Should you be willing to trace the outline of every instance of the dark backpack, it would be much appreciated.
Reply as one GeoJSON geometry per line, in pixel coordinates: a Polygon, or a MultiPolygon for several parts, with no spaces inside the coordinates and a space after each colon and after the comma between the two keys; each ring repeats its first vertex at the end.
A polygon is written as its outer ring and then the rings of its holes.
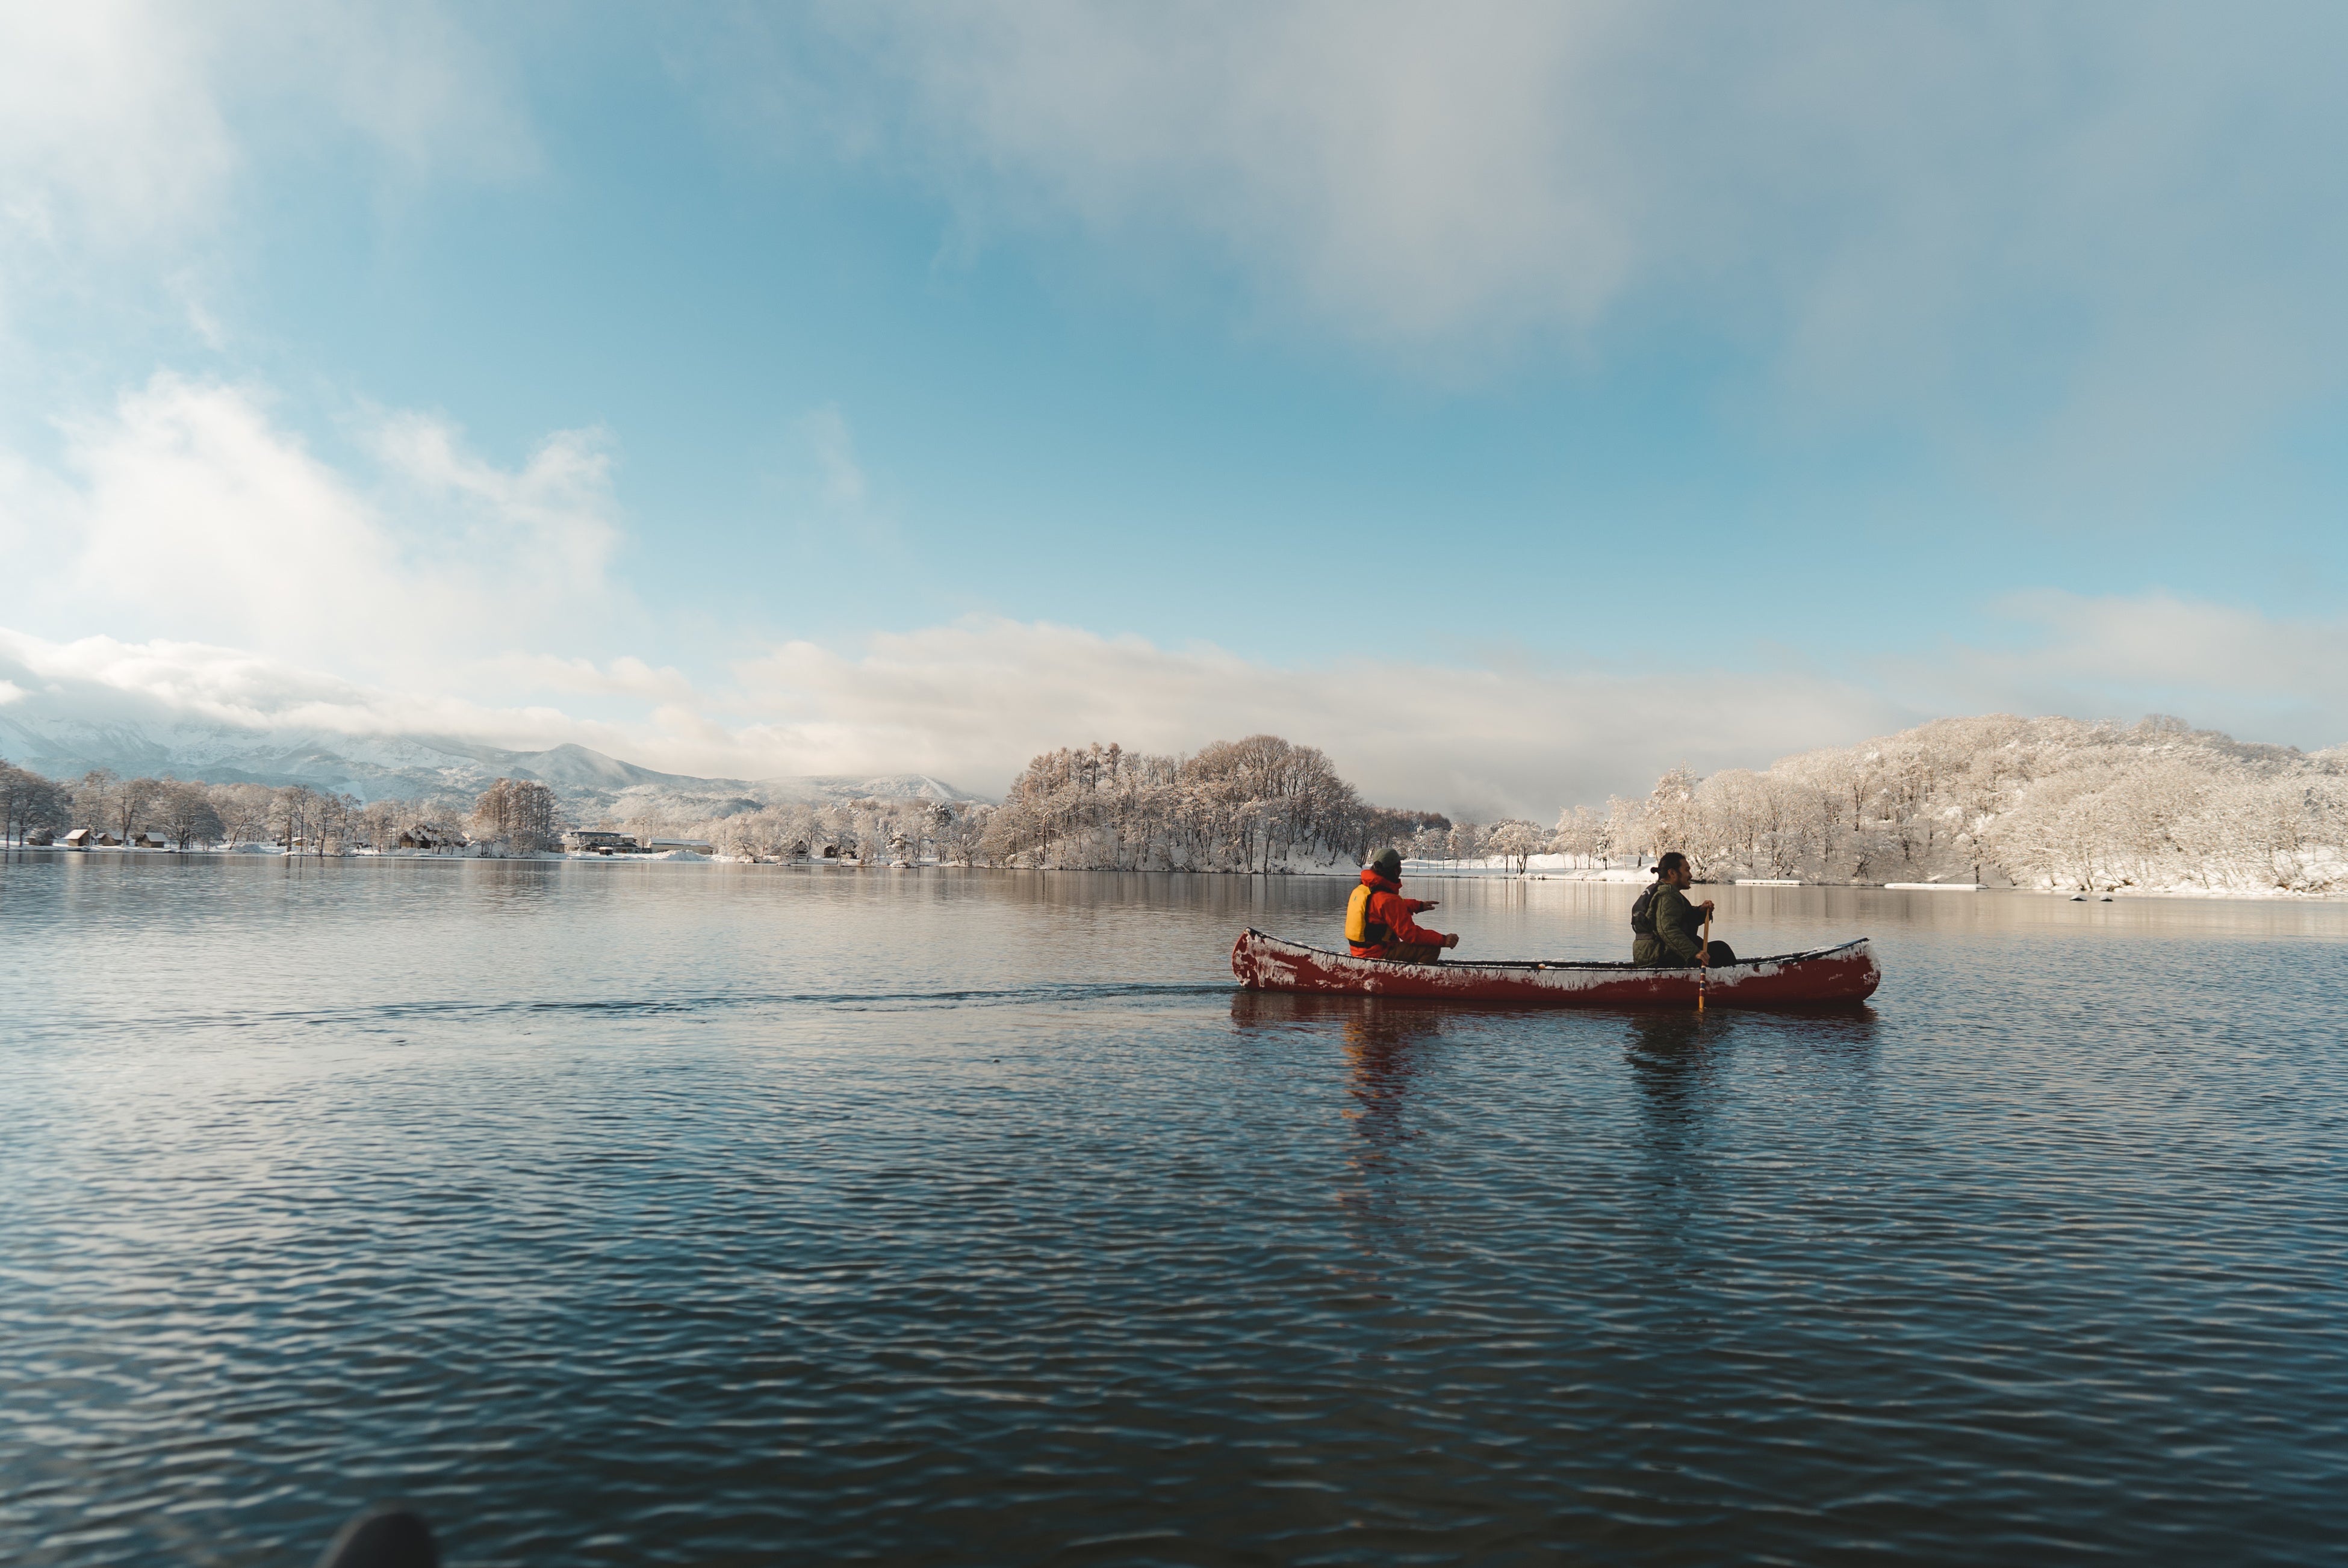
{"type": "Polygon", "coordinates": [[[1662,885],[1658,882],[1650,885],[1635,901],[1631,912],[1631,927],[1635,936],[1653,937],[1658,935],[1653,917],[1653,902],[1662,885]]]}

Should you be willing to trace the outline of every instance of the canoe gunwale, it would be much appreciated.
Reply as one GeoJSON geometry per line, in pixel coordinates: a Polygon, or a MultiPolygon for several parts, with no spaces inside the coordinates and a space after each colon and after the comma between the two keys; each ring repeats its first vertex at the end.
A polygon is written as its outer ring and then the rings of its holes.
{"type": "Polygon", "coordinates": [[[1873,993],[1880,980],[1866,938],[1807,951],[1752,958],[1708,968],[1649,967],[1617,961],[1496,960],[1476,963],[1407,964],[1354,957],[1285,939],[1250,927],[1232,945],[1232,972],[1248,989],[1547,1006],[1630,1007],[1694,1005],[1700,989],[1709,1000],[1735,1007],[1798,1007],[1856,1004],[1873,993]]]}
{"type": "Polygon", "coordinates": [[[1490,969],[1514,971],[1558,970],[1649,974],[1682,974],[1692,977],[1705,971],[1716,978],[1739,968],[1749,969],[1764,964],[1786,965],[1848,955],[1854,949],[1867,948],[1870,939],[1864,937],[1829,947],[1792,953],[1738,959],[1731,964],[1713,965],[1704,971],[1697,967],[1643,966],[1632,961],[1582,960],[1478,960],[1467,963],[1440,959],[1425,966],[1393,964],[1392,960],[1362,958],[1278,937],[1251,926],[1244,936],[1265,942],[1347,962],[1388,965],[1397,968],[1437,968],[1454,973],[1490,969]]]}

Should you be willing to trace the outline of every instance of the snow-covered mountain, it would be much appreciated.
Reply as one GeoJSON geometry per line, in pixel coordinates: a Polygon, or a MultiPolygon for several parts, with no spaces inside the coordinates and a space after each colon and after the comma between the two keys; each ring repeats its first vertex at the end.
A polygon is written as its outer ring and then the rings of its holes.
{"type": "Polygon", "coordinates": [[[0,757],[49,777],[70,780],[99,767],[127,776],[174,777],[216,783],[298,784],[370,800],[478,793],[499,776],[543,781],[575,812],[602,813],[692,808],[717,816],[767,804],[836,802],[865,797],[967,801],[983,798],[924,774],[891,774],[865,778],[827,775],[749,780],[705,778],[658,772],[572,743],[541,751],[513,751],[451,738],[411,735],[354,736],[311,731],[256,731],[185,719],[155,723],[44,715],[36,712],[0,710],[0,757]]]}

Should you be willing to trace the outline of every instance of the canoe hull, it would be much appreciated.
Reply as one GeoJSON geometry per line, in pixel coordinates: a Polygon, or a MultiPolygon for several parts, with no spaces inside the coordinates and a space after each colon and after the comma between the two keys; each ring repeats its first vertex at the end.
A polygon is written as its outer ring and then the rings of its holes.
{"type": "MultiPolygon", "coordinates": [[[[1234,975],[1249,989],[1390,997],[1525,1006],[1620,1008],[1694,1006],[1700,989],[1698,970],[1640,968],[1626,964],[1537,963],[1416,965],[1359,958],[1280,939],[1251,928],[1235,941],[1231,959],[1234,975]]],[[[1817,1006],[1861,1003],[1877,989],[1881,977],[1865,938],[1834,948],[1747,960],[1712,969],[1703,987],[1707,1006],[1757,1008],[1817,1006]]]]}

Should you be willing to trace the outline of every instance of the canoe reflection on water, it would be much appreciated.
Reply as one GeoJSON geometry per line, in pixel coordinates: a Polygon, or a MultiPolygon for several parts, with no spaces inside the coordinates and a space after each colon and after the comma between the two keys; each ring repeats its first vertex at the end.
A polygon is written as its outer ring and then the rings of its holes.
{"type": "Polygon", "coordinates": [[[1524,1045],[1527,1029],[1561,1052],[1615,1046],[1635,1088],[1643,1140],[1651,1151],[1680,1145],[1700,1123],[1715,1089],[1740,1055],[1761,1050],[1770,1071],[1794,1074],[1804,1084],[1806,1114],[1865,1116],[1870,1104],[1878,1016],[1869,1007],[1698,1013],[1691,1009],[1611,1009],[1567,1015],[1537,1009],[1454,1008],[1438,1001],[1242,989],[1231,997],[1231,1020],[1241,1031],[1292,1033],[1333,1041],[1342,1050],[1348,1069],[1349,1118],[1373,1147],[1368,1168],[1387,1164],[1415,1134],[1405,1120],[1407,1090],[1433,1063],[1429,1047],[1450,1042],[1472,1053],[1480,1046],[1511,1053],[1524,1045]]]}
{"type": "Polygon", "coordinates": [[[1405,1147],[1415,1135],[1406,1118],[1409,1085],[1426,1066],[1427,1048],[1443,1039],[1448,1019],[1442,1004],[1365,998],[1241,990],[1233,994],[1231,1006],[1233,1025],[1243,1031],[1292,1031],[1323,1039],[1334,1037],[1346,1061],[1348,1100],[1342,1112],[1364,1140],[1350,1162],[1356,1174],[1372,1182],[1398,1173],[1405,1147]]]}
{"type": "MultiPolygon", "coordinates": [[[[1625,1020],[1623,1058],[1636,1089],[1641,1146],[1648,1157],[1674,1163],[1690,1151],[1701,1130],[1706,1106],[1730,1051],[1725,1047],[1733,1027],[1724,1027],[1721,1016],[1673,1011],[1633,1015],[1625,1020]]],[[[1663,1181],[1675,1179],[1664,1171],[1657,1172],[1663,1181]]]]}
{"type": "Polygon", "coordinates": [[[1763,1071],[1794,1090],[1807,1136],[1841,1123],[1840,1141],[1849,1147],[1871,1141],[1876,1095],[1877,1012],[1865,1009],[1769,1012],[1646,1012],[1623,1015],[1622,1056],[1636,1089],[1642,1146],[1650,1159],[1662,1159],[1681,1178],[1705,1161],[1705,1122],[1719,1108],[1732,1077],[1763,1071]]]}
{"type": "Polygon", "coordinates": [[[1342,1044],[1350,1066],[1353,1106],[1346,1113],[1372,1147],[1367,1158],[1372,1171],[1401,1153],[1401,1146],[1413,1135],[1404,1119],[1407,1086],[1419,1067],[1424,1046],[1441,1037],[1442,1017],[1426,1009],[1381,1007],[1375,1004],[1357,1009],[1343,1023],[1342,1044]]]}

